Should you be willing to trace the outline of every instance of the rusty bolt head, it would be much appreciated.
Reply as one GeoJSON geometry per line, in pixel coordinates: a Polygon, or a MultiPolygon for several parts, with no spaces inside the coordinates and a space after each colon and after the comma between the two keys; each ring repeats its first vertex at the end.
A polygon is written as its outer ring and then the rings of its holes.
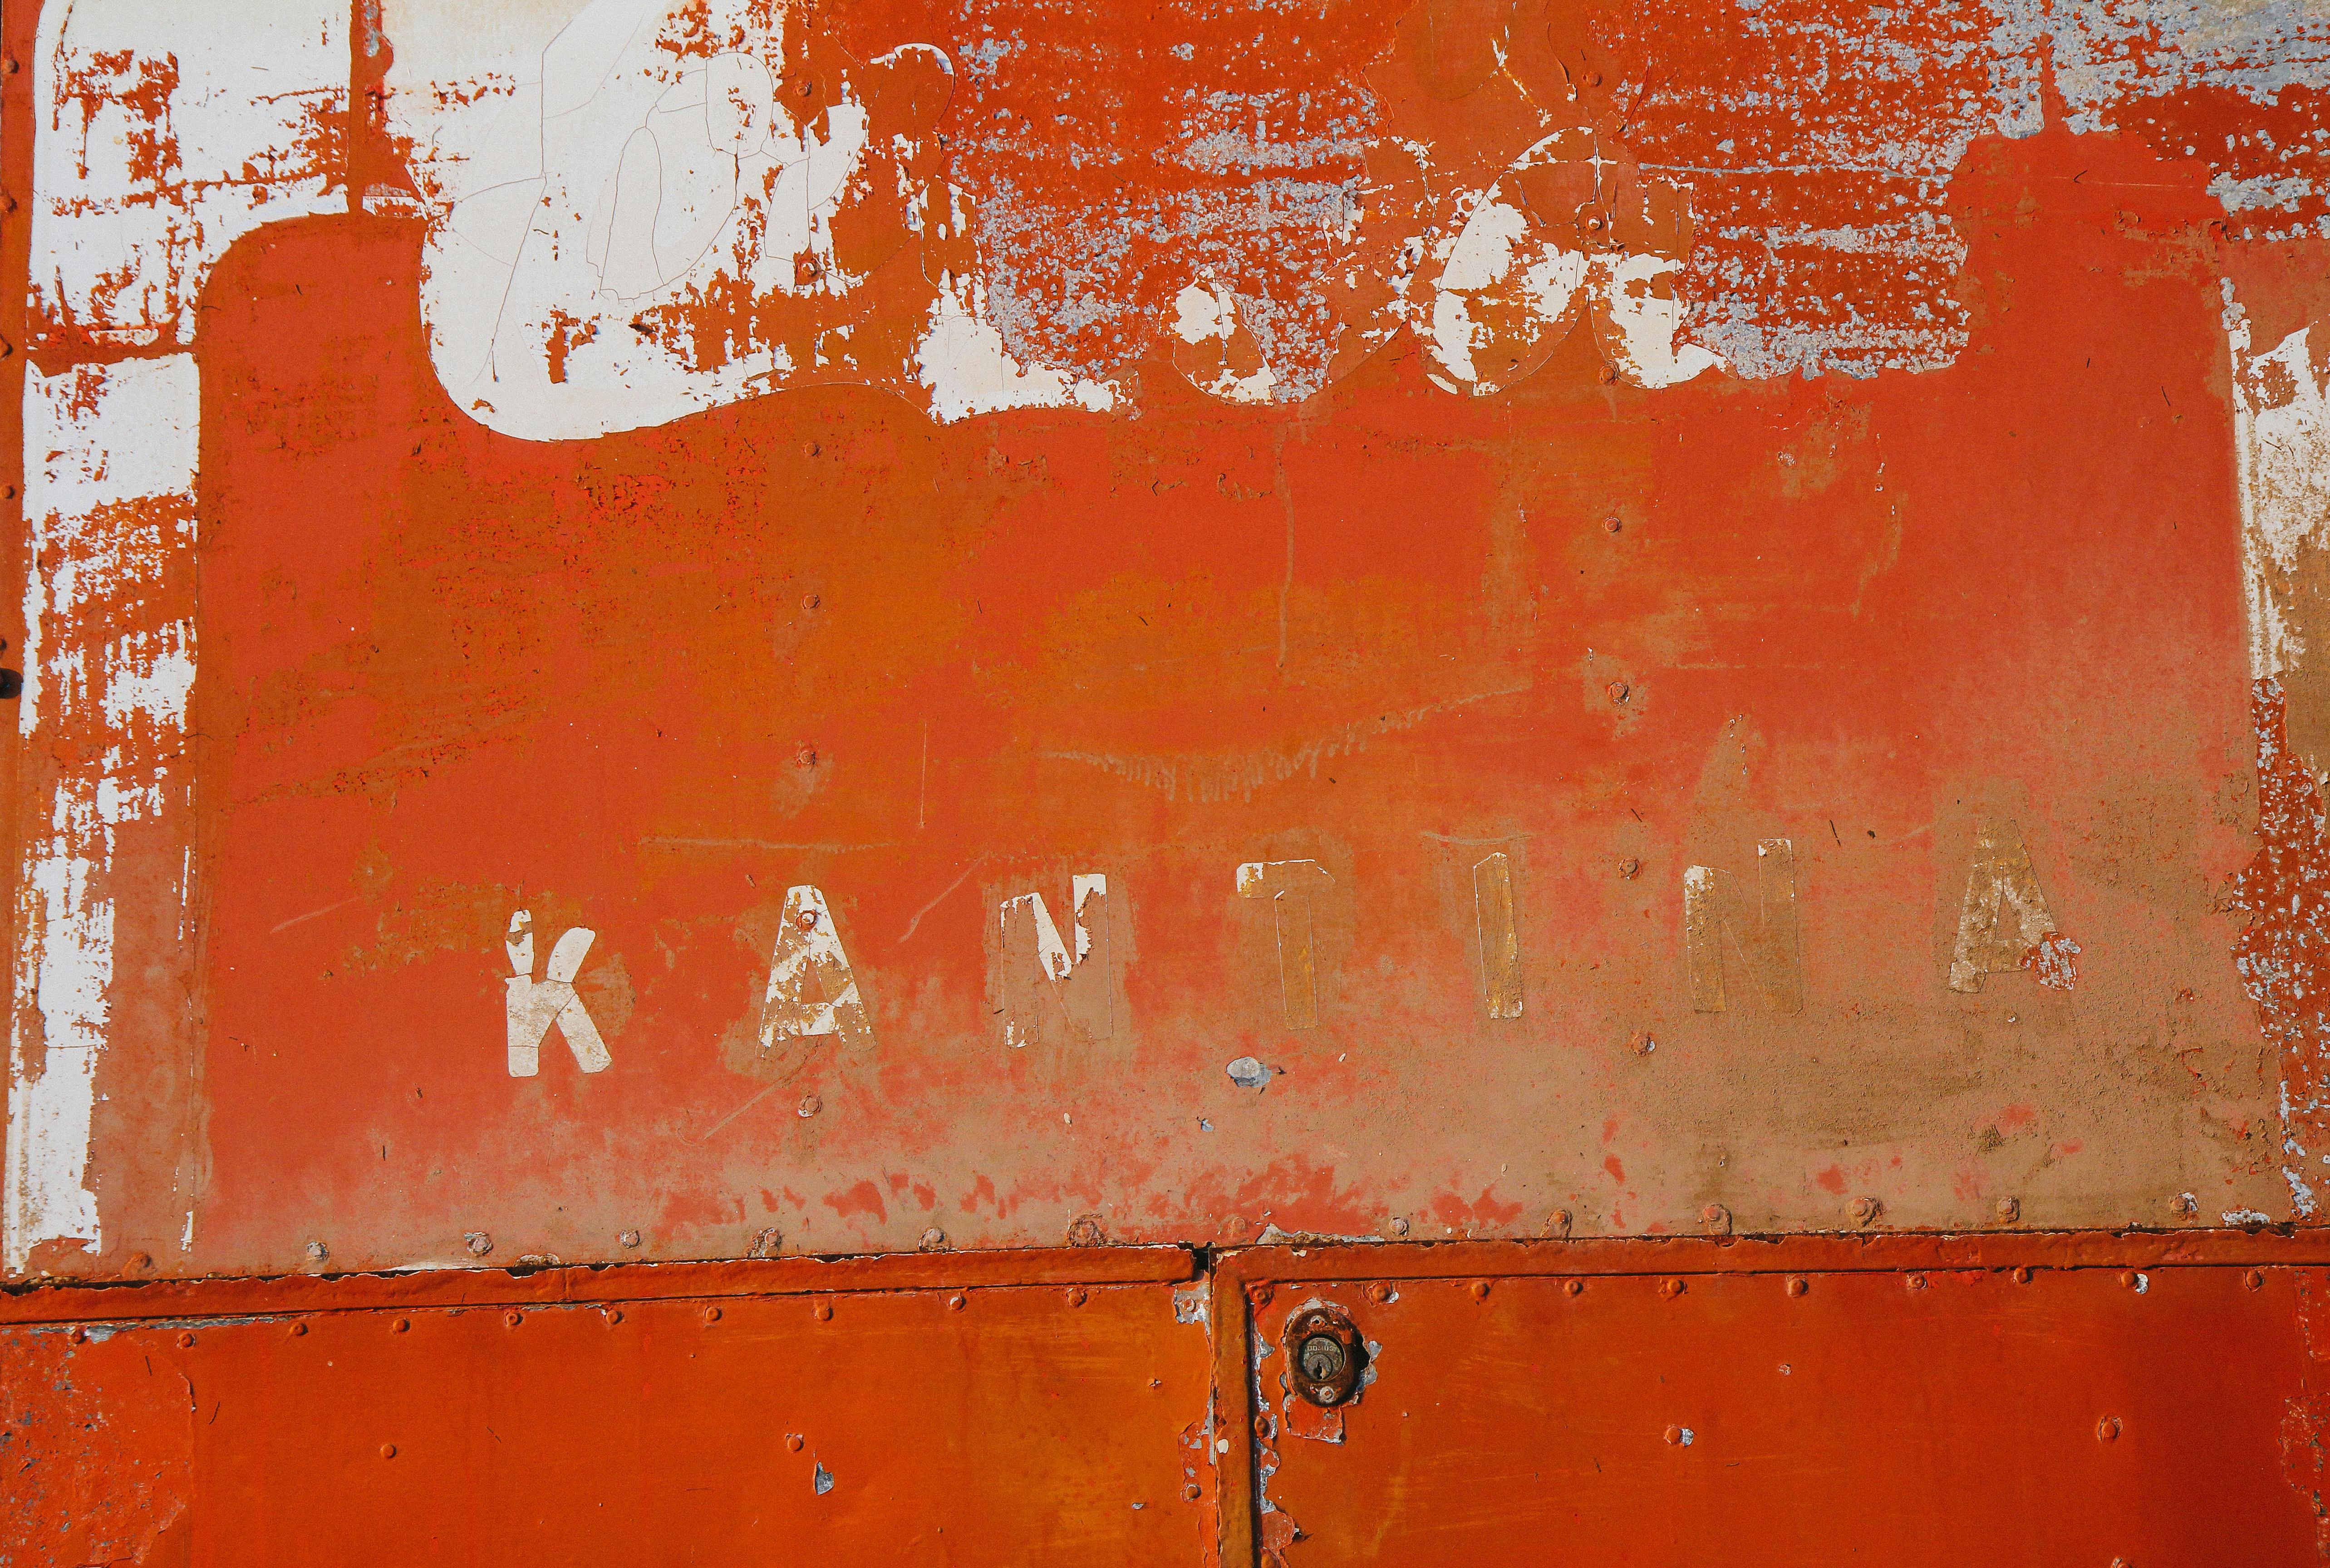
{"type": "Polygon", "coordinates": [[[1725,1205],[1719,1204],[1710,1204],[1702,1209],[1700,1217],[1703,1228],[1712,1234],[1723,1235],[1730,1233],[1732,1227],[1731,1214],[1725,1205]]]}
{"type": "Polygon", "coordinates": [[[1662,1295],[1669,1299],[1677,1299],[1687,1290],[1686,1281],[1679,1277],[1671,1277],[1662,1282],[1659,1289],[1662,1295]]]}
{"type": "Polygon", "coordinates": [[[20,68],[18,61],[11,57],[0,61],[0,73],[13,75],[16,73],[20,68]]]}
{"type": "MultiPolygon", "coordinates": [[[[816,768],[819,760],[819,755],[815,746],[805,744],[797,749],[796,763],[802,768],[816,768]]],[[[814,924],[813,912],[804,912],[803,920],[804,929],[814,924]]]]}
{"type": "Polygon", "coordinates": [[[1066,1233],[1067,1243],[1073,1247],[1094,1247],[1105,1244],[1106,1235],[1097,1216],[1087,1214],[1079,1216],[1071,1222],[1066,1233]]]}
{"type": "Polygon", "coordinates": [[[1257,1439],[1266,1441],[1272,1437],[1272,1428],[1270,1421],[1266,1414],[1255,1416],[1253,1422],[1255,1435],[1257,1439]]]}
{"type": "Polygon", "coordinates": [[[949,1242],[944,1233],[936,1227],[925,1229],[919,1239],[918,1249],[923,1252],[935,1252],[946,1250],[949,1242]]]}
{"type": "Polygon", "coordinates": [[[1609,683],[1605,689],[1609,700],[1615,704],[1624,704],[1628,701],[1631,692],[1630,685],[1621,679],[1609,683]]]}
{"type": "Polygon", "coordinates": [[[1271,1302],[1274,1293],[1273,1286],[1268,1281],[1253,1285],[1249,1290],[1249,1298],[1253,1306],[1258,1308],[1265,1307],[1271,1302]]]}
{"type": "Polygon", "coordinates": [[[2260,1289],[2265,1282],[2263,1274],[2261,1270],[2252,1269],[2244,1275],[2244,1282],[2248,1288],[2253,1290],[2260,1289]]]}
{"type": "Polygon", "coordinates": [[[2013,1224],[2020,1220],[2020,1209],[2019,1199],[2010,1196],[1998,1199],[1995,1205],[1995,1214],[1998,1222],[2003,1224],[2013,1224]]]}
{"type": "Polygon", "coordinates": [[[620,1308],[610,1308],[603,1314],[605,1323],[610,1327],[620,1325],[624,1319],[624,1313],[620,1308]]]}
{"type": "Polygon", "coordinates": [[[396,1446],[393,1443],[383,1443],[380,1448],[380,1455],[384,1459],[392,1459],[396,1457],[397,1451],[396,1446]]]}
{"type": "Polygon", "coordinates": [[[1071,1308],[1082,1307],[1088,1299],[1088,1294],[1084,1287],[1069,1287],[1066,1293],[1066,1299],[1071,1308]]]}
{"type": "Polygon", "coordinates": [[[1378,1304],[1386,1304],[1392,1299],[1393,1289],[1388,1283],[1375,1282],[1368,1285],[1365,1289],[1365,1293],[1369,1299],[1378,1304]]]}
{"type": "Polygon", "coordinates": [[[490,1235],[482,1232],[471,1232],[464,1234],[464,1246],[472,1255],[483,1257],[491,1252],[493,1244],[490,1235]]]}
{"type": "Polygon", "coordinates": [[[1921,1273],[1910,1273],[1905,1282],[1907,1288],[1912,1290],[1921,1290],[1927,1289],[1928,1284],[1927,1277],[1921,1273]]]}
{"type": "Polygon", "coordinates": [[[523,1314],[516,1309],[506,1311],[503,1318],[506,1327],[516,1328],[523,1322],[523,1314]]]}
{"type": "Polygon", "coordinates": [[[1605,221],[1599,214],[1588,216],[1584,226],[1590,232],[1599,233],[1605,226],[1605,221]]]}
{"type": "Polygon", "coordinates": [[[290,1337],[297,1337],[307,1336],[308,1330],[308,1325],[304,1321],[295,1321],[288,1327],[290,1337]]]}
{"type": "Polygon", "coordinates": [[[2016,1284],[2028,1284],[2032,1280],[2032,1271],[2028,1266],[2017,1266],[2011,1270],[2011,1277],[2016,1284]]]}
{"type": "Polygon", "coordinates": [[[79,1345],[86,1342],[87,1334],[85,1329],[76,1325],[68,1329],[66,1335],[69,1343],[79,1345]]]}
{"type": "Polygon", "coordinates": [[[2169,1200],[2170,1210],[2176,1217],[2188,1219],[2196,1216],[2199,1204],[2193,1194],[2178,1194],[2169,1200]]]}
{"type": "Polygon", "coordinates": [[[2125,1288],[2133,1289],[2139,1285],[2139,1276],[2135,1270],[2122,1270],[2118,1276],[2118,1282],[2125,1288]]]}
{"type": "Polygon", "coordinates": [[[1679,1445],[1682,1442],[1683,1430],[1679,1424],[1671,1424],[1665,1428],[1662,1435],[1663,1440],[1670,1445],[1679,1445]]]}
{"type": "Polygon", "coordinates": [[[1185,1483],[1181,1493],[1185,1500],[1195,1502],[1202,1497],[1202,1488],[1195,1482],[1185,1483]]]}
{"type": "Polygon", "coordinates": [[[722,1309],[716,1306],[707,1306],[702,1309],[702,1319],[707,1325],[717,1323],[722,1318],[722,1309]]]}
{"type": "Polygon", "coordinates": [[[1475,1280],[1469,1288],[1470,1293],[1475,1301],[1485,1301],[1491,1293],[1490,1282],[1483,1280],[1475,1280]]]}
{"type": "Polygon", "coordinates": [[[1873,1197],[1863,1195],[1853,1198],[1849,1206],[1849,1214],[1855,1223],[1865,1226],[1872,1223],[1881,1211],[1882,1206],[1879,1200],[1873,1197]]]}
{"type": "Polygon", "coordinates": [[[1605,519],[1604,525],[1606,532],[1615,534],[1621,532],[1624,524],[1622,519],[1615,515],[1605,519]]]}
{"type": "Polygon", "coordinates": [[[804,1439],[799,1434],[787,1434],[784,1444],[790,1452],[800,1452],[804,1445],[804,1439]]]}
{"type": "Polygon", "coordinates": [[[1620,377],[1615,368],[1605,365],[1599,373],[1599,379],[1605,385],[1615,385],[1620,377]]]}
{"type": "Polygon", "coordinates": [[[1551,1239],[1567,1239],[1570,1236],[1574,1224],[1574,1217],[1570,1210],[1565,1209],[1555,1209],[1549,1217],[1544,1231],[1545,1236],[1551,1239]]]}
{"type": "Polygon", "coordinates": [[[958,1293],[950,1296],[946,1304],[951,1310],[961,1311],[967,1308],[967,1296],[958,1293]]]}
{"type": "Polygon", "coordinates": [[[195,1336],[190,1331],[182,1331],[177,1337],[177,1344],[182,1348],[192,1348],[195,1343],[195,1336]]]}
{"type": "Polygon", "coordinates": [[[1409,1223],[1405,1217],[1394,1215],[1387,1223],[1385,1228],[1388,1233],[1396,1237],[1404,1237],[1409,1233],[1409,1223]]]}
{"type": "Polygon", "coordinates": [[[328,1257],[328,1249],[326,1243],[319,1240],[308,1242],[305,1251],[309,1261],[323,1263],[328,1257]]]}
{"type": "Polygon", "coordinates": [[[636,1229],[620,1232],[618,1238],[619,1245],[626,1249],[637,1249],[641,1243],[641,1234],[636,1229]]]}
{"type": "Polygon", "coordinates": [[[801,601],[804,610],[814,612],[821,607],[821,599],[819,594],[812,592],[804,595],[801,601]]]}
{"type": "Polygon", "coordinates": [[[1804,1277],[1789,1277],[1785,1283],[1785,1291],[1787,1296],[1794,1298],[1800,1298],[1805,1295],[1808,1289],[1808,1282],[1804,1277]]]}
{"type": "Polygon", "coordinates": [[[399,1317],[392,1320],[390,1326],[393,1333],[402,1334],[409,1331],[411,1326],[409,1318],[399,1317]]]}
{"type": "Polygon", "coordinates": [[[813,1317],[819,1321],[829,1321],[834,1314],[830,1302],[819,1301],[813,1308],[813,1317]]]}
{"type": "Polygon", "coordinates": [[[805,931],[814,930],[818,924],[819,917],[816,911],[804,909],[796,916],[797,928],[805,931]]]}
{"type": "Polygon", "coordinates": [[[817,1116],[822,1110],[822,1102],[820,1097],[813,1092],[803,1095],[797,1107],[797,1116],[804,1119],[817,1116]]]}
{"type": "Polygon", "coordinates": [[[1652,1034],[1647,1031],[1636,1031],[1629,1039],[1630,1049],[1638,1055],[1646,1055],[1655,1052],[1657,1043],[1652,1034]]]}
{"type": "Polygon", "coordinates": [[[2096,1427],[2096,1435],[2098,1441],[2107,1443],[2116,1440],[2121,1433],[2121,1422],[2117,1417],[2107,1415],[2099,1419],[2096,1427]]]}
{"type": "Polygon", "coordinates": [[[1584,1280],[1576,1279],[1571,1279],[1565,1281],[1563,1287],[1565,1293],[1573,1298],[1582,1295],[1585,1288],[1584,1280]]]}
{"type": "Polygon", "coordinates": [[[1642,864],[1639,858],[1630,856],[1622,859],[1617,866],[1618,874],[1622,879],[1632,880],[1638,876],[1642,868],[1642,864]]]}

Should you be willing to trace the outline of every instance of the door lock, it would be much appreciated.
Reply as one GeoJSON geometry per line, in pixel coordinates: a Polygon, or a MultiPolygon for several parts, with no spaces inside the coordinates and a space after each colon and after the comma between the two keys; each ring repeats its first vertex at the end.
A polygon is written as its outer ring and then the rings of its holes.
{"type": "Polygon", "coordinates": [[[1283,1331],[1282,1343],[1288,1355],[1289,1377],[1296,1394],[1321,1407],[1337,1407],[1348,1402],[1357,1389],[1365,1359],[1365,1348],[1357,1327],[1344,1312],[1331,1307],[1312,1307],[1291,1316],[1283,1331]]]}

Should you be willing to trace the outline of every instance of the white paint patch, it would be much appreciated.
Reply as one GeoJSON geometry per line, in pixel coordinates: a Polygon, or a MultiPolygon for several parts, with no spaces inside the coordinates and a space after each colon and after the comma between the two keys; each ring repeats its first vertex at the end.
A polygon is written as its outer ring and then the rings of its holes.
{"type": "Polygon", "coordinates": [[[915,350],[914,369],[919,383],[928,392],[932,416],[943,422],[1018,408],[1075,406],[1095,413],[1114,408],[1118,397],[1113,386],[1054,370],[1023,365],[1011,355],[999,331],[982,317],[977,307],[980,297],[973,286],[951,279],[932,305],[928,329],[915,350]]]}
{"type": "Polygon", "coordinates": [[[31,274],[34,308],[53,322],[81,328],[99,345],[139,345],[194,340],[194,307],[213,264],[237,239],[269,221],[346,208],[346,196],[329,185],[346,100],[349,6],[328,0],[77,0],[43,5],[33,65],[36,105],[31,274]],[[158,116],[141,106],[157,87],[167,93],[158,116]]]}
{"type": "Polygon", "coordinates": [[[601,1072],[611,1064],[611,1054],[586,1007],[575,993],[573,982],[596,935],[587,928],[569,928],[554,944],[542,980],[532,978],[535,953],[530,911],[517,911],[511,918],[506,949],[514,974],[506,983],[506,1025],[508,1073],[514,1078],[537,1075],[541,1043],[554,1025],[560,1031],[582,1073],[601,1072]]]}
{"type": "Polygon", "coordinates": [[[1597,316],[1604,354],[1619,373],[1635,384],[1653,388],[1675,385],[1723,365],[1723,361],[1707,347],[1681,340],[1688,306],[1672,293],[1671,279],[1683,269],[1681,260],[1654,254],[1617,255],[1595,257],[1592,279],[1596,301],[1603,307],[1597,316]]]}
{"type": "Polygon", "coordinates": [[[70,732],[80,744],[62,767],[45,825],[28,836],[19,892],[5,1177],[0,1177],[0,1261],[17,1272],[43,1242],[77,1240],[95,1250],[102,1237],[87,1170],[98,1062],[107,1044],[114,968],[115,906],[104,885],[118,826],[159,816],[166,800],[162,757],[175,753],[193,674],[191,626],[174,619],[155,629],[114,633],[126,606],[157,592],[167,566],[190,550],[200,387],[192,356],[175,355],[47,375],[27,367],[24,400],[24,502],[36,571],[26,589],[24,685],[18,719],[30,741],[70,732]]]}
{"type": "Polygon", "coordinates": [[[1208,374],[1191,377],[1192,383],[1209,394],[1233,402],[1261,403],[1269,401],[1279,379],[1265,363],[1242,376],[1227,361],[1233,344],[1253,351],[1253,340],[1241,321],[1236,297],[1217,281],[1187,285],[1175,298],[1172,333],[1191,347],[1208,347],[1223,356],[1223,363],[1208,374]]]}
{"type": "Polygon", "coordinates": [[[2309,329],[2301,326],[2265,353],[2252,353],[2249,325],[2228,279],[2223,285],[2234,408],[2234,426],[2252,677],[2261,679],[2287,670],[2306,651],[2287,613],[2301,549],[2330,545],[2330,386],[2308,351],[2309,329]]]}

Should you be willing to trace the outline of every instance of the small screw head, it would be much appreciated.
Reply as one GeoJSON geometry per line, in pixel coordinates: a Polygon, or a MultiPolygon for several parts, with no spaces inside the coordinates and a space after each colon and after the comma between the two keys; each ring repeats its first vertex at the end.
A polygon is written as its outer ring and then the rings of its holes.
{"type": "Polygon", "coordinates": [[[2032,1271],[2029,1267],[2018,1265],[2011,1270],[2011,1277],[2016,1284],[2029,1284],[2032,1278],[2032,1271]]]}
{"type": "Polygon", "coordinates": [[[2107,1415],[2099,1419],[2096,1427],[2096,1435],[2098,1441],[2107,1443],[2116,1440],[2121,1432],[2121,1422],[2117,1417],[2107,1415]]]}
{"type": "Polygon", "coordinates": [[[1800,1298],[1805,1295],[1808,1289],[1808,1282],[1804,1277],[1794,1276],[1787,1279],[1784,1287],[1785,1294],[1792,1298],[1800,1298]]]}
{"type": "Polygon", "coordinates": [[[384,1459],[392,1459],[396,1457],[397,1451],[396,1446],[393,1443],[383,1443],[380,1448],[380,1455],[384,1459]]]}
{"type": "Polygon", "coordinates": [[[401,1334],[408,1332],[411,1327],[409,1318],[399,1317],[392,1320],[390,1326],[393,1333],[401,1334]]]}
{"type": "Polygon", "coordinates": [[[797,928],[804,931],[814,930],[819,923],[818,912],[813,910],[803,910],[796,917],[797,928]]]}
{"type": "Polygon", "coordinates": [[[804,1439],[799,1434],[787,1434],[784,1440],[788,1451],[800,1452],[804,1445],[804,1439]]]}
{"type": "Polygon", "coordinates": [[[2004,1224],[2012,1224],[2017,1223],[2020,1217],[2019,1199],[2010,1196],[1999,1198],[1995,1205],[1995,1213],[1998,1223],[2004,1224]]]}
{"type": "Polygon", "coordinates": [[[1565,1293],[1573,1298],[1582,1295],[1585,1288],[1584,1280],[1576,1279],[1571,1279],[1565,1281],[1563,1287],[1565,1293]]]}
{"type": "Polygon", "coordinates": [[[2265,1281],[2262,1270],[2252,1269],[2244,1275],[2244,1282],[2250,1290],[2260,1290],[2265,1281]]]}
{"type": "Polygon", "coordinates": [[[1659,1289],[1662,1295],[1669,1299],[1677,1299],[1687,1290],[1686,1281],[1679,1277],[1671,1277],[1662,1282],[1659,1289]]]}
{"type": "Polygon", "coordinates": [[[493,1244],[490,1234],[481,1232],[470,1232],[464,1234],[464,1243],[466,1250],[475,1256],[482,1257],[491,1252],[493,1244]]]}
{"type": "Polygon", "coordinates": [[[1072,1308],[1079,1308],[1086,1303],[1089,1295],[1084,1287],[1069,1287],[1065,1294],[1068,1305],[1072,1308]]]}
{"type": "Polygon", "coordinates": [[[308,1331],[308,1325],[303,1321],[295,1321],[289,1327],[289,1335],[293,1337],[305,1337],[308,1331]]]}
{"type": "Polygon", "coordinates": [[[706,1306],[702,1312],[702,1319],[707,1325],[718,1322],[722,1317],[722,1309],[716,1306],[706,1306]]]}
{"type": "Polygon", "coordinates": [[[947,1304],[950,1310],[961,1311],[967,1308],[967,1298],[963,1294],[958,1293],[950,1296],[947,1304]]]}
{"type": "Polygon", "coordinates": [[[830,1302],[819,1301],[813,1307],[813,1318],[819,1321],[829,1321],[834,1314],[830,1302]]]}
{"type": "Polygon", "coordinates": [[[1475,1280],[1469,1288],[1470,1293],[1475,1301],[1485,1301],[1491,1293],[1491,1284],[1485,1280],[1475,1280]]]}
{"type": "Polygon", "coordinates": [[[1609,683],[1605,689],[1609,700],[1615,704],[1622,705],[1627,702],[1631,694],[1631,686],[1622,679],[1609,683]]]}
{"type": "Polygon", "coordinates": [[[942,1230],[933,1227],[925,1230],[919,1238],[918,1248],[924,1252],[946,1250],[949,1241],[942,1230]]]}
{"type": "Polygon", "coordinates": [[[195,1343],[195,1336],[190,1331],[182,1331],[177,1337],[177,1344],[182,1348],[192,1348],[195,1343]]]}
{"type": "Polygon", "coordinates": [[[502,1318],[506,1327],[513,1329],[520,1326],[523,1321],[523,1315],[519,1310],[513,1309],[506,1312],[502,1318]]]}
{"type": "Polygon", "coordinates": [[[1849,1214],[1855,1223],[1864,1226],[1873,1222],[1881,1211],[1881,1204],[1874,1197],[1863,1195],[1853,1198],[1849,1205],[1849,1214]]]}
{"type": "Polygon", "coordinates": [[[1379,1305],[1388,1303],[1392,1299],[1394,1293],[1392,1289],[1388,1283],[1377,1282],[1369,1285],[1366,1289],[1366,1294],[1369,1299],[1379,1305]]]}
{"type": "Polygon", "coordinates": [[[1605,519],[1604,525],[1605,532],[1615,534],[1620,533],[1623,529],[1623,521],[1620,517],[1614,515],[1605,519]]]}
{"type": "Polygon", "coordinates": [[[626,1249],[637,1249],[641,1243],[641,1235],[638,1230],[632,1229],[620,1232],[618,1238],[619,1245],[626,1249]]]}

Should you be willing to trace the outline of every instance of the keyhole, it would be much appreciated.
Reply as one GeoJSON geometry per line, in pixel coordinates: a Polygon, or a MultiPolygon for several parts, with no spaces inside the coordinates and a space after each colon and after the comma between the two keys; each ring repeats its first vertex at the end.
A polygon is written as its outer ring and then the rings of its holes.
{"type": "Polygon", "coordinates": [[[1325,1383],[1333,1381],[1342,1375],[1346,1364],[1346,1353],[1343,1346],[1333,1337],[1323,1335],[1315,1335],[1304,1340],[1300,1348],[1300,1364],[1304,1375],[1316,1382],[1325,1383]]]}

